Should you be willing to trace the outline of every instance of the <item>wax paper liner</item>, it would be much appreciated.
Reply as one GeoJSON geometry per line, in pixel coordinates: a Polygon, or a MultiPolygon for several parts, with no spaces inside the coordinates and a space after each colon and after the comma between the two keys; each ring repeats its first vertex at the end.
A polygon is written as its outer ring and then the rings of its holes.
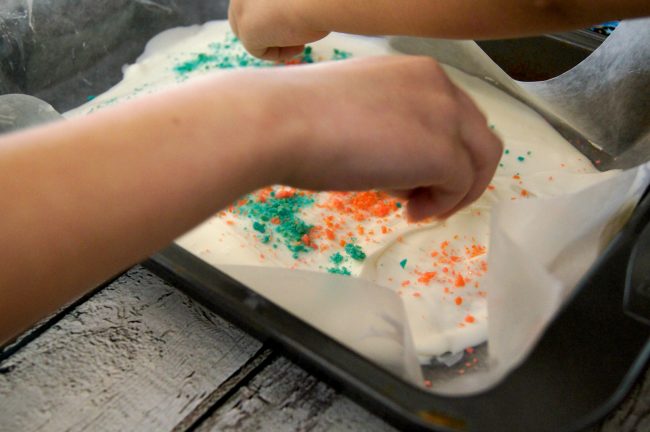
{"type": "MultiPolygon", "coordinates": [[[[492,214],[488,277],[483,286],[488,293],[488,335],[489,361],[481,371],[436,382],[431,391],[447,395],[469,394],[488,389],[524,360],[556,312],[629,214],[650,182],[650,164],[640,165],[650,158],[649,137],[650,128],[647,86],[650,74],[650,20],[637,20],[623,23],[598,50],[575,68],[549,81],[533,83],[520,83],[512,80],[473,42],[398,37],[391,39],[391,47],[406,53],[432,56],[443,62],[491,82],[535,109],[565,133],[585,138],[608,158],[609,168],[638,167],[609,175],[592,177],[595,184],[576,185],[576,191],[555,198],[541,198],[503,202],[495,207],[492,214]]],[[[259,293],[352,349],[418,385],[422,385],[422,377],[400,297],[390,290],[364,280],[310,272],[261,267],[213,264],[259,293]]],[[[191,250],[201,249],[196,243],[191,250]]]]}
{"type": "MultiPolygon", "coordinates": [[[[476,392],[495,384],[510,370],[522,361],[580,277],[589,267],[648,183],[648,171],[646,167],[608,177],[598,184],[556,199],[538,199],[504,203],[494,209],[490,256],[490,274],[483,287],[488,290],[490,363],[484,371],[436,383],[432,391],[451,395],[476,392]]],[[[636,20],[623,23],[597,51],[576,68],[552,80],[536,83],[518,83],[513,81],[472,42],[405,38],[392,38],[391,45],[406,53],[431,55],[443,62],[490,81],[538,111],[569,138],[585,138],[604,154],[600,168],[628,168],[646,161],[650,152],[649,136],[650,20],[636,20]]],[[[353,349],[417,385],[423,384],[401,300],[391,291],[362,280],[332,275],[258,267],[226,266],[213,263],[274,302],[353,349]]],[[[9,53],[23,59],[23,45],[11,42],[22,33],[41,32],[47,21],[32,20],[32,1],[11,0],[0,7],[7,15],[0,33],[8,38],[4,48],[17,48],[9,53]],[[24,3],[28,6],[13,14],[15,7],[24,3]]],[[[44,81],[29,78],[41,71],[44,77],[52,75],[48,44],[37,44],[37,56],[32,52],[25,70],[27,83],[44,81]]],[[[173,3],[141,1],[136,3],[147,5],[164,16],[173,3]]],[[[9,104],[3,118],[13,125],[11,118],[17,110],[15,101],[3,98],[9,104]]],[[[27,87],[45,97],[59,88],[27,87]]],[[[11,80],[2,79],[3,92],[12,91],[11,80]]],[[[34,116],[42,116],[43,106],[34,106],[34,116]]],[[[97,8],[121,7],[97,2],[97,8]]],[[[62,74],[65,68],[63,62],[56,70],[62,74]]],[[[60,106],[72,107],[75,102],[68,101],[60,106]]],[[[100,34],[100,40],[105,44],[106,35],[100,34]]],[[[57,47],[63,42],[54,38],[57,47]]],[[[80,84],[72,79],[75,88],[80,84]]]]}

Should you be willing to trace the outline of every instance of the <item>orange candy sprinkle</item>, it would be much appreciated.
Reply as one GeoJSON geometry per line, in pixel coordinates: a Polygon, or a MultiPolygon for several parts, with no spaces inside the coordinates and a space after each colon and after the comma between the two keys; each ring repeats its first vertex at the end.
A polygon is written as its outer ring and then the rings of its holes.
{"type": "Polygon", "coordinates": [[[486,250],[487,249],[483,246],[475,244],[471,245],[471,248],[466,248],[466,254],[471,258],[472,258],[485,254],[486,250]]]}
{"type": "Polygon", "coordinates": [[[290,189],[284,189],[277,192],[276,193],[275,197],[281,199],[293,197],[295,195],[295,191],[290,189]]]}
{"type": "Polygon", "coordinates": [[[335,210],[340,213],[351,214],[356,221],[364,221],[370,218],[383,218],[398,210],[398,202],[387,194],[383,192],[375,191],[364,191],[362,192],[343,192],[331,193],[331,199],[327,202],[323,204],[323,207],[335,210]]]}
{"type": "Polygon", "coordinates": [[[457,275],[454,285],[457,287],[461,287],[465,286],[465,280],[461,274],[457,275]]]}
{"type": "Polygon", "coordinates": [[[455,304],[459,306],[463,303],[463,298],[459,296],[455,298],[455,304]]]}
{"type": "Polygon", "coordinates": [[[425,272],[418,278],[418,282],[425,284],[428,284],[437,274],[437,272],[425,272]]]}
{"type": "Polygon", "coordinates": [[[469,314],[465,317],[464,321],[468,323],[473,323],[475,322],[475,318],[470,314],[469,314]]]}

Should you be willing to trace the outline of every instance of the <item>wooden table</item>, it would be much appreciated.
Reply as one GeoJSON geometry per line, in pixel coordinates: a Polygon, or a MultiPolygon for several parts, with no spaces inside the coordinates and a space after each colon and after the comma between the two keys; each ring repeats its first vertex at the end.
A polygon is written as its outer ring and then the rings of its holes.
{"type": "MultiPolygon", "coordinates": [[[[43,321],[12,346],[5,348],[0,365],[0,431],[150,431],[258,431],[328,430],[393,431],[392,427],[335,390],[241,330],[212,313],[140,266],[136,266],[109,285],[43,321]]],[[[645,375],[618,410],[591,431],[650,431],[650,373],[645,375]]]]}

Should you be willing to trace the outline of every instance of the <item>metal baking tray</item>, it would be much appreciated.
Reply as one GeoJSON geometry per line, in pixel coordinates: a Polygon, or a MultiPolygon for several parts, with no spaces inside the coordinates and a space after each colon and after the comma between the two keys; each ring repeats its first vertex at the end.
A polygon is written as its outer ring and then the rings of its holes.
{"type": "MultiPolygon", "coordinates": [[[[650,196],[648,192],[629,221],[580,283],[575,295],[564,306],[528,359],[495,388],[474,396],[449,398],[435,395],[405,381],[355,353],[178,246],[172,244],[144,264],[211,309],[263,339],[279,345],[299,363],[333,382],[368,408],[398,426],[413,430],[459,431],[567,431],[581,429],[603,417],[621,401],[643,369],[650,353],[648,321],[650,306],[650,278],[648,274],[650,247],[650,196]]],[[[166,28],[226,17],[227,0],[196,0],[178,5],[175,1],[101,0],[11,0],[0,6],[0,93],[25,93],[45,99],[61,112],[84,103],[88,96],[99,94],[121,79],[121,65],[134,61],[150,38],[166,28]]],[[[482,46],[501,66],[519,80],[535,80],[551,78],[576,64],[600,43],[602,37],[581,31],[568,34],[504,41],[481,42],[482,46]]]]}
{"type": "Polygon", "coordinates": [[[397,426],[415,430],[456,431],[577,431],[603,417],[617,405],[628,392],[644,367],[650,353],[649,333],[647,325],[647,303],[638,316],[624,306],[624,298],[637,297],[641,303],[650,299],[650,284],[647,261],[650,242],[650,193],[646,193],[631,219],[580,283],[575,295],[562,309],[528,359],[495,388],[475,396],[453,398],[437,396],[404,381],[350,350],[178,246],[172,245],[147,261],[145,265],[209,308],[246,329],[264,341],[270,340],[279,344],[299,363],[331,379],[361,403],[397,426]]]}

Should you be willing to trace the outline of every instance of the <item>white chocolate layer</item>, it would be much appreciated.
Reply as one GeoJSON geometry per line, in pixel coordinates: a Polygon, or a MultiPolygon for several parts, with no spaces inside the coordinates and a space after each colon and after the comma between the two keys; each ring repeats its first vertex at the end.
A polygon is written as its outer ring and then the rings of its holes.
{"type": "MultiPolygon", "coordinates": [[[[383,195],[322,193],[306,195],[313,203],[302,207],[294,216],[315,227],[309,232],[304,251],[296,253],[287,247],[287,239],[277,231],[281,224],[251,216],[249,207],[222,212],[177,241],[180,245],[214,265],[227,264],[274,266],[322,271],[349,271],[353,276],[366,278],[397,292],[403,299],[417,352],[423,361],[447,352],[456,352],[485,341],[487,333],[487,294],[480,287],[486,269],[490,208],[497,201],[553,196],[575,191],[604,179],[608,174],[602,174],[538,115],[526,106],[487,83],[450,67],[445,67],[451,79],[468,93],[486,115],[490,124],[504,141],[505,151],[490,187],[476,203],[444,222],[407,223],[393,201],[383,195]],[[362,260],[355,260],[341,243],[357,245],[367,256],[362,260]],[[378,199],[378,204],[362,211],[354,199],[378,199]],[[331,260],[339,253],[340,264],[331,260]]],[[[144,94],[151,93],[198,75],[220,72],[220,67],[277,66],[250,58],[229,31],[228,22],[220,21],[192,27],[169,30],[155,37],[135,64],[125,68],[123,81],[107,92],[67,115],[81,115],[144,94]]],[[[311,59],[317,61],[348,56],[400,55],[384,39],[334,34],[312,45],[311,59]]]]}

